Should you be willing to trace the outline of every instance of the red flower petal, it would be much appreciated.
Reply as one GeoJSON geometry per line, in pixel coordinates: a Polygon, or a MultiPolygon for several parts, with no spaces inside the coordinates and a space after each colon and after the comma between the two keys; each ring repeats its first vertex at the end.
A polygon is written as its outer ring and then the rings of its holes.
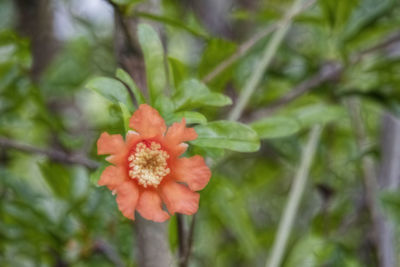
{"type": "Polygon", "coordinates": [[[121,168],[120,168],[113,166],[109,166],[104,169],[104,170],[101,175],[100,179],[98,182],[99,185],[102,186],[106,185],[110,190],[114,190],[115,189],[121,184],[122,184],[127,177],[125,171],[121,168]]]}
{"type": "Polygon", "coordinates": [[[187,128],[185,122],[185,121],[184,117],[180,123],[173,123],[168,129],[164,139],[164,142],[168,148],[171,154],[177,157],[185,152],[188,145],[182,142],[193,140],[197,138],[197,134],[193,128],[187,128]]]}
{"type": "Polygon", "coordinates": [[[196,192],[191,191],[189,188],[181,184],[171,181],[161,185],[161,192],[162,198],[166,205],[169,212],[173,214],[177,212],[188,215],[191,215],[197,212],[198,208],[199,201],[200,195],[196,192]]]}
{"type": "Polygon", "coordinates": [[[129,150],[131,148],[134,147],[132,146],[139,142],[142,138],[137,132],[130,130],[126,135],[126,144],[129,150]]]}
{"type": "Polygon", "coordinates": [[[141,214],[142,217],[148,220],[152,220],[156,222],[163,222],[168,219],[169,219],[169,217],[168,213],[163,210],[162,209],[162,203],[161,199],[159,195],[156,191],[150,190],[145,190],[141,192],[141,193],[137,207],[137,211],[141,214]]]}
{"type": "Polygon", "coordinates": [[[106,160],[111,163],[118,166],[124,166],[124,165],[126,161],[126,153],[121,153],[113,155],[107,157],[106,160]]]}
{"type": "Polygon", "coordinates": [[[98,155],[111,154],[115,154],[119,152],[125,148],[125,144],[123,139],[121,135],[118,134],[110,135],[106,132],[103,132],[99,138],[97,142],[97,147],[98,155]]]}
{"type": "Polygon", "coordinates": [[[197,134],[193,128],[188,128],[187,129],[186,124],[184,117],[180,123],[174,123],[169,127],[167,132],[165,136],[166,140],[169,144],[176,145],[186,141],[194,140],[197,138],[197,134]]]}
{"type": "Polygon", "coordinates": [[[138,109],[132,116],[129,123],[129,127],[135,130],[143,137],[148,137],[146,138],[153,137],[159,135],[163,135],[166,130],[166,125],[164,119],[160,115],[157,110],[146,104],[141,104],[138,109]]]}
{"type": "Polygon", "coordinates": [[[125,217],[134,220],[134,213],[138,202],[139,192],[137,185],[135,185],[135,183],[131,181],[126,181],[118,187],[116,191],[117,195],[116,200],[119,209],[125,217]]]}
{"type": "Polygon", "coordinates": [[[211,176],[211,172],[204,160],[203,157],[197,155],[189,158],[178,158],[175,163],[176,165],[173,166],[174,178],[178,181],[186,183],[191,190],[196,191],[203,189],[209,181],[211,176]]]}
{"type": "Polygon", "coordinates": [[[171,217],[163,208],[163,200],[171,214],[177,212],[190,215],[198,211],[199,195],[196,191],[203,189],[209,181],[211,174],[202,157],[196,156],[189,158],[177,158],[185,151],[187,146],[184,142],[196,139],[198,135],[193,128],[186,127],[185,119],[178,123],[174,123],[168,130],[163,119],[158,111],[144,103],[132,116],[130,120],[130,127],[138,132],[130,131],[126,134],[126,143],[120,135],[111,135],[103,133],[97,142],[98,154],[110,154],[107,160],[116,166],[109,166],[104,170],[98,183],[100,185],[106,185],[110,190],[114,190],[117,194],[116,201],[123,215],[133,220],[135,209],[146,219],[161,223],[171,217]],[[166,179],[157,187],[144,187],[129,178],[128,172],[130,167],[128,158],[138,142],[150,143],[157,142],[169,155],[168,163],[171,173],[167,176],[161,178],[166,179]],[[186,183],[188,186],[178,183],[178,182],[186,183]]]}

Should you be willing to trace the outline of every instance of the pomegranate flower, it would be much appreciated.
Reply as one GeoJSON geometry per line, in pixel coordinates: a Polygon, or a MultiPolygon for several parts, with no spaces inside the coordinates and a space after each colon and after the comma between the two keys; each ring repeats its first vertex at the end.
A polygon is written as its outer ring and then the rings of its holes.
{"type": "Polygon", "coordinates": [[[175,123],[167,129],[165,122],[156,109],[146,104],[142,104],[129,120],[129,127],[136,131],[128,131],[125,142],[120,134],[110,135],[106,132],[102,133],[97,142],[98,155],[111,154],[106,160],[113,164],[105,168],[98,182],[101,186],[105,185],[116,194],[116,201],[120,210],[125,217],[134,220],[135,209],[146,219],[158,222],[163,222],[176,212],[189,215],[196,213],[198,209],[199,193],[195,192],[204,188],[211,177],[211,173],[203,158],[197,155],[189,158],[179,156],[185,152],[188,145],[183,142],[197,139],[197,134],[193,128],[187,128],[184,118],[180,123],[175,123]],[[164,202],[169,214],[162,208],[164,202]]]}

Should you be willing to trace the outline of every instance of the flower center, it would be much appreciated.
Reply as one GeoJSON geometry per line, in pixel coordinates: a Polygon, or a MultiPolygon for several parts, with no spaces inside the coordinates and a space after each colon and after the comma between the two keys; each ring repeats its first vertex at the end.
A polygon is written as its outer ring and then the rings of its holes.
{"type": "Polygon", "coordinates": [[[129,169],[129,176],[133,179],[137,179],[138,183],[145,187],[145,188],[150,185],[156,187],[160,184],[163,178],[170,173],[167,163],[167,159],[169,158],[169,154],[165,151],[161,149],[161,145],[156,142],[151,142],[148,146],[143,142],[137,144],[135,150],[131,152],[130,156],[128,157],[129,169]]]}

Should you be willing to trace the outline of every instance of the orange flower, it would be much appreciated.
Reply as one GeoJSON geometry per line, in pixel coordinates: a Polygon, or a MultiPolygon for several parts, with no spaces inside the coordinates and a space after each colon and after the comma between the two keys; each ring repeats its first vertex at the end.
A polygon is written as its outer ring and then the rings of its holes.
{"type": "Polygon", "coordinates": [[[124,216],[133,220],[135,209],[146,219],[161,222],[167,220],[170,216],[162,207],[163,201],[171,216],[176,212],[189,215],[196,213],[198,209],[199,195],[196,191],[203,189],[211,178],[211,172],[205,163],[203,158],[197,155],[189,158],[179,158],[185,151],[188,145],[182,142],[197,139],[197,134],[193,128],[187,128],[184,119],[179,123],[175,123],[167,129],[165,122],[158,112],[147,104],[142,104],[130,119],[129,126],[138,132],[131,131],[127,133],[125,142],[120,134],[110,135],[106,132],[102,133],[97,142],[98,155],[111,154],[106,160],[113,164],[104,170],[98,183],[101,186],[105,185],[116,194],[116,201],[120,210],[124,216]]]}

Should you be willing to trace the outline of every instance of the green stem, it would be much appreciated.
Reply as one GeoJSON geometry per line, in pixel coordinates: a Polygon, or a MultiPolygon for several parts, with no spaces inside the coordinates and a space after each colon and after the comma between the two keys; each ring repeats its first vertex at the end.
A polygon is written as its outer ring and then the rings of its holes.
{"type": "Polygon", "coordinates": [[[243,89],[240,94],[236,104],[229,115],[228,118],[235,121],[239,119],[252,94],[253,94],[260,81],[272,60],[273,56],[275,55],[277,50],[288,30],[290,28],[291,22],[294,16],[301,8],[303,0],[295,0],[295,1],[289,11],[285,15],[284,19],[280,22],[280,28],[276,31],[274,33],[264,51],[261,59],[256,66],[254,71],[250,77],[247,81],[243,89]]]}
{"type": "Polygon", "coordinates": [[[294,220],[296,216],[301,198],[302,197],[307,180],[310,168],[321,134],[322,128],[318,125],[313,127],[309,135],[308,141],[302,152],[302,160],[293,181],[283,215],[280,222],[278,231],[272,250],[270,257],[266,264],[266,267],[276,267],[280,266],[293,225],[294,220]]]}

